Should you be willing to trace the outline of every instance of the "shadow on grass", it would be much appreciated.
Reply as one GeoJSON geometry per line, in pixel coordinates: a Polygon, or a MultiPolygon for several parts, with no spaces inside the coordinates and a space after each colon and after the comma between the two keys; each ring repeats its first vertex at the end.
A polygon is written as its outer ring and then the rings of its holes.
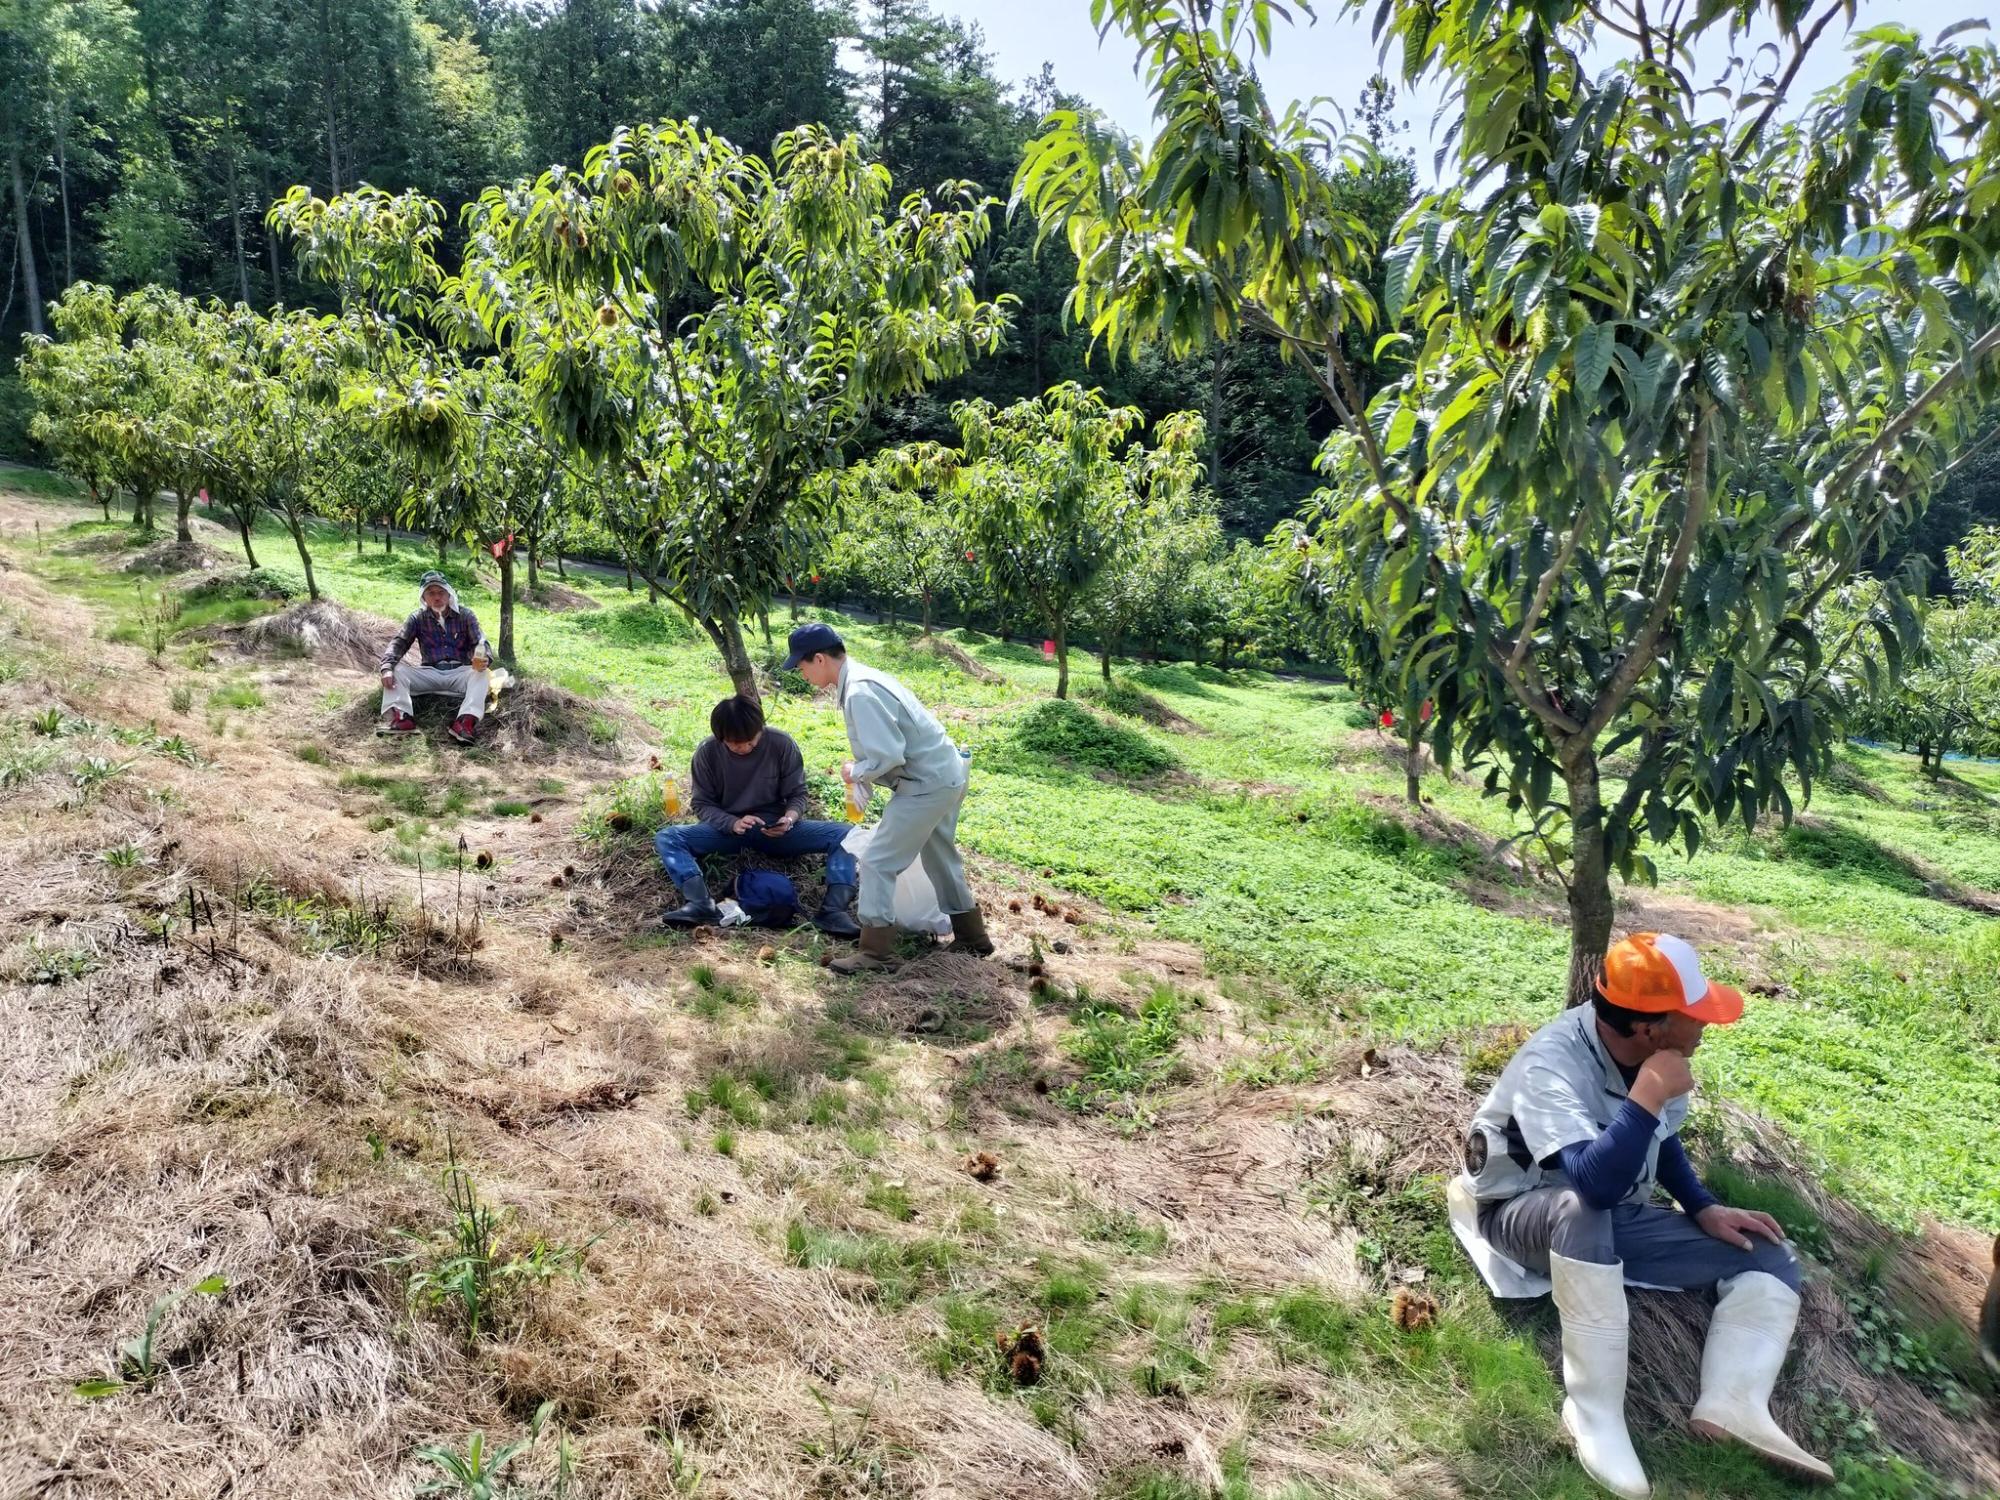
{"type": "Polygon", "coordinates": [[[1983,915],[2000,915],[2000,898],[1966,890],[1949,881],[1929,877],[1913,859],[1849,827],[1801,818],[1783,831],[1778,841],[1784,854],[1849,881],[1864,881],[1901,894],[1925,897],[1983,915]]]}

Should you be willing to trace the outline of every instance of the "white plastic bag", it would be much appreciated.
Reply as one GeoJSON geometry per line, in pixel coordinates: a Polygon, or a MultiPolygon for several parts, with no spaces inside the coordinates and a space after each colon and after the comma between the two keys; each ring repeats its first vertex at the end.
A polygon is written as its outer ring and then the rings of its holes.
{"type": "MultiPolygon", "coordinates": [[[[895,888],[893,914],[896,926],[902,930],[940,935],[949,934],[952,929],[949,917],[942,912],[933,886],[920,860],[913,860],[898,878],[895,888]]],[[[867,848],[875,833],[877,825],[860,825],[851,830],[841,845],[858,859],[867,848]]]]}

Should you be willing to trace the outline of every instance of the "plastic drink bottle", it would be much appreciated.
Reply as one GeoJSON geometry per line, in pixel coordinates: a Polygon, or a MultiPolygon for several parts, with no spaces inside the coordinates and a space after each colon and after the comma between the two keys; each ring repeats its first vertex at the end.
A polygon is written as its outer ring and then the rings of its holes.
{"type": "Polygon", "coordinates": [[[662,810],[668,818],[676,817],[682,812],[682,800],[676,776],[671,772],[666,772],[663,779],[662,810]]]}
{"type": "Polygon", "coordinates": [[[856,783],[848,782],[845,786],[845,817],[848,822],[857,824],[865,820],[866,804],[856,783]]]}

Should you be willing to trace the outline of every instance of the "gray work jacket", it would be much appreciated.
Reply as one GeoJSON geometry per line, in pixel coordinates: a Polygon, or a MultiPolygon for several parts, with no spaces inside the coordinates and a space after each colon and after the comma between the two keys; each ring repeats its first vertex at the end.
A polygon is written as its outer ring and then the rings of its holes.
{"type": "Polygon", "coordinates": [[[958,788],[966,784],[966,763],[936,718],[900,681],[862,665],[850,658],[846,659],[837,682],[837,695],[847,729],[856,780],[912,793],[958,788]]]}
{"type": "MultiPolygon", "coordinates": [[[[1592,1006],[1573,1007],[1538,1030],[1514,1055],[1477,1110],[1467,1135],[1465,1165],[1473,1196],[1481,1202],[1509,1198],[1539,1187],[1568,1186],[1566,1173],[1540,1165],[1570,1144],[1595,1140],[1609,1125],[1627,1099],[1628,1088],[1622,1073],[1601,1042],[1592,1006]]],[[[1646,1203],[1653,1197],[1660,1144],[1680,1131],[1689,1107],[1685,1094],[1665,1103],[1640,1175],[1621,1202],[1646,1203]]]]}

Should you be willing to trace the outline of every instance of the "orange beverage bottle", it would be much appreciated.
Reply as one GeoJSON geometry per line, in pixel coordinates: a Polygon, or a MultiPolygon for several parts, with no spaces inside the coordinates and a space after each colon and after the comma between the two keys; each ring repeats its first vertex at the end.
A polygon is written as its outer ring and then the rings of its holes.
{"type": "Polygon", "coordinates": [[[845,817],[848,822],[858,824],[864,820],[867,805],[862,799],[857,786],[850,782],[845,785],[845,817]]]}
{"type": "Polygon", "coordinates": [[[680,815],[683,805],[681,794],[675,774],[670,771],[665,773],[663,778],[662,807],[663,812],[669,819],[680,815]]]}

